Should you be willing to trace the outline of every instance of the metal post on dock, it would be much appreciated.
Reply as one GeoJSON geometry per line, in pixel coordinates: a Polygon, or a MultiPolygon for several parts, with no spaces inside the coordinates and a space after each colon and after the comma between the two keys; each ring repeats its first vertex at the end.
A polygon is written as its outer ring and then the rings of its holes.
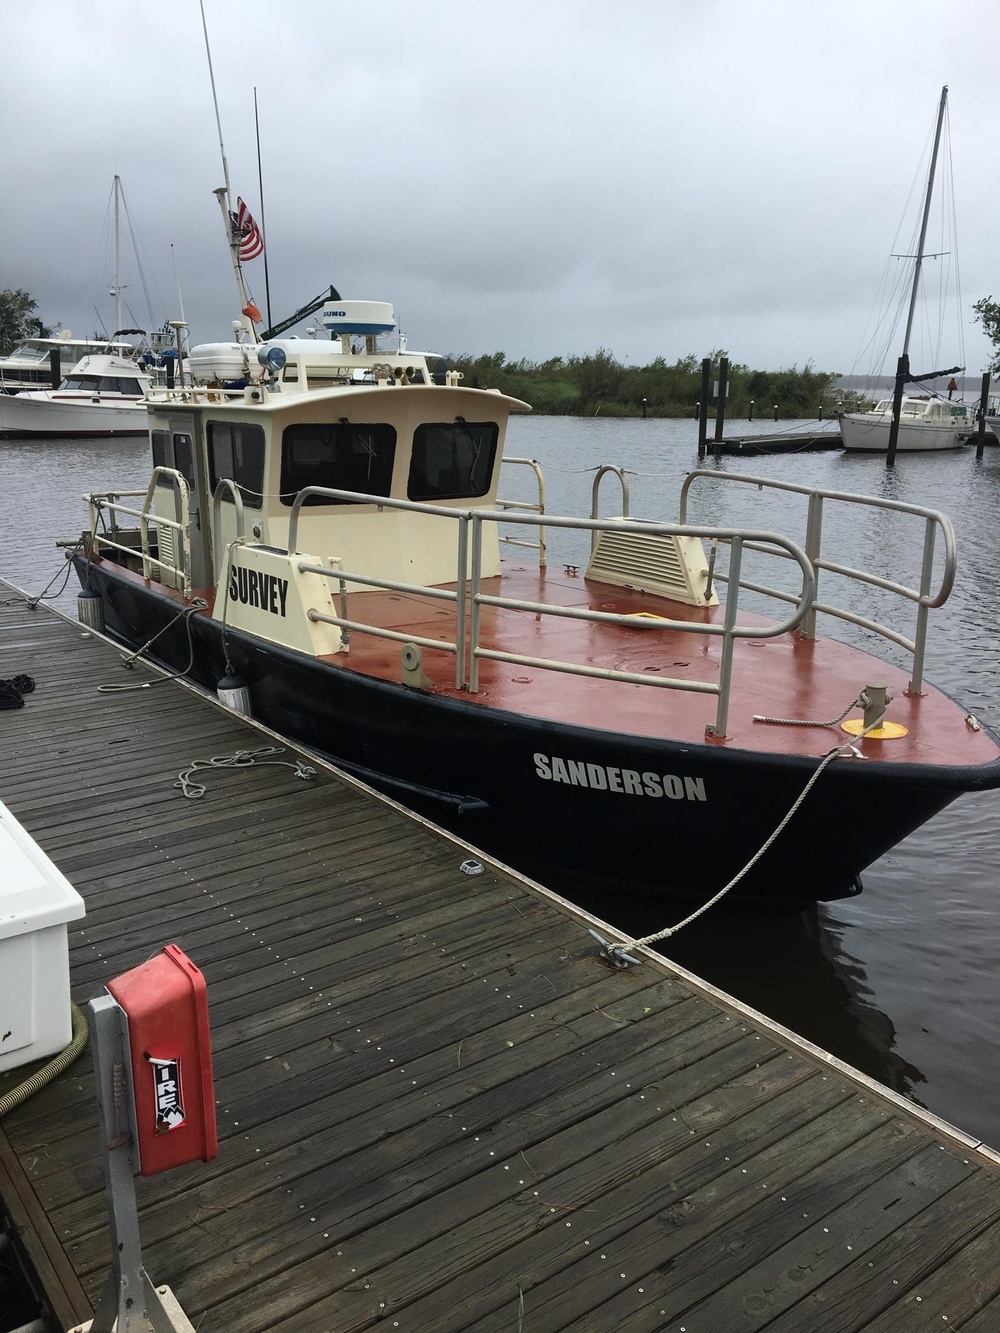
{"type": "Polygon", "coordinates": [[[909,358],[907,353],[903,353],[898,359],[892,407],[892,411],[887,450],[886,467],[890,468],[894,466],[897,447],[901,406],[905,386],[909,379],[909,358]]]}
{"type": "Polygon", "coordinates": [[[702,359],[701,388],[699,411],[698,453],[699,459],[704,456],[706,448],[708,402],[711,384],[711,358],[702,359]]]}
{"type": "Polygon", "coordinates": [[[986,419],[988,407],[991,376],[990,372],[985,372],[982,377],[981,397],[978,412],[976,459],[982,459],[985,443],[986,419]]]}
{"type": "Polygon", "coordinates": [[[728,383],[729,361],[727,357],[721,357],[719,364],[719,379],[717,385],[717,401],[714,431],[714,443],[713,452],[716,457],[721,456],[721,447],[724,427],[726,398],[728,393],[728,383]]]}
{"type": "Polygon", "coordinates": [[[110,994],[93,999],[87,1006],[93,1053],[106,1194],[109,1208],[112,1265],[93,1320],[79,1329],[99,1333],[193,1333],[193,1328],[167,1288],[157,1290],[143,1267],[134,1179],[138,1165],[135,1155],[134,1113],[131,1103],[129,1058],[123,1011],[110,994]]]}

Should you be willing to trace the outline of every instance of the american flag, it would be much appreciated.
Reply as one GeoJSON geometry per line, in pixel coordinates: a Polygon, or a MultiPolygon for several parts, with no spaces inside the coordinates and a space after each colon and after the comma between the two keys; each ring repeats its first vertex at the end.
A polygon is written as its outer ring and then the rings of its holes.
{"type": "Polygon", "coordinates": [[[242,198],[238,198],[238,212],[232,215],[234,235],[239,236],[239,257],[241,261],[247,261],[262,255],[264,248],[264,243],[259,228],[249,212],[242,198]]]}

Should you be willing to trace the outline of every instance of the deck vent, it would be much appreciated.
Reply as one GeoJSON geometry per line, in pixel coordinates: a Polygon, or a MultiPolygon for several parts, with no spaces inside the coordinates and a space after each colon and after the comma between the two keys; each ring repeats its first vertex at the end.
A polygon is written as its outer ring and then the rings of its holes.
{"type": "Polygon", "coordinates": [[[708,565],[701,542],[698,537],[617,531],[612,528],[600,532],[585,576],[596,581],[657,595],[686,605],[699,606],[717,605],[719,600],[713,588],[707,599],[704,592],[708,586],[708,565]]]}
{"type": "Polygon", "coordinates": [[[169,565],[176,565],[176,554],[173,530],[165,525],[158,525],[156,533],[157,537],[158,553],[160,560],[169,565]]]}

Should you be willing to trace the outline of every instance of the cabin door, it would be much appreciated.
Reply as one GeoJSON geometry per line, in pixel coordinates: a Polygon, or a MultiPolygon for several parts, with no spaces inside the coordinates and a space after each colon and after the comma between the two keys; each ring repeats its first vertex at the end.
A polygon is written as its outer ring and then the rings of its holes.
{"type": "MultiPolygon", "coordinates": [[[[203,451],[198,448],[197,424],[192,414],[172,414],[167,422],[158,424],[151,431],[154,466],[164,467],[180,473],[187,485],[189,528],[189,575],[193,589],[203,589],[213,582],[209,515],[206,511],[207,480],[205,476],[203,451]]],[[[183,587],[182,565],[184,554],[180,531],[161,522],[157,532],[162,582],[173,587],[183,587]]],[[[180,488],[172,477],[162,477],[157,480],[153,508],[158,518],[170,520],[183,525],[184,517],[180,488]]]]}
{"type": "Polygon", "coordinates": [[[231,560],[232,544],[237,540],[260,541],[265,533],[265,431],[260,425],[247,421],[209,419],[206,426],[207,477],[214,499],[210,499],[214,555],[213,581],[217,585],[227,581],[227,566],[231,560]]]}

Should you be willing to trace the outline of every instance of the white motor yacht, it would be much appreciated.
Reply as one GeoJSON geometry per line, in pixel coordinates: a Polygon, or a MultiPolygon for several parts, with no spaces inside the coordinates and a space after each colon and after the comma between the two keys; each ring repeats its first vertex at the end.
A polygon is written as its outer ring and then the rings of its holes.
{"type": "Polygon", "coordinates": [[[83,357],[56,389],[24,391],[12,396],[0,396],[0,437],[43,436],[100,436],[145,435],[148,427],[145,396],[152,382],[151,376],[136,362],[134,349],[124,344],[119,351],[109,351],[106,344],[103,351],[83,357]]]}

